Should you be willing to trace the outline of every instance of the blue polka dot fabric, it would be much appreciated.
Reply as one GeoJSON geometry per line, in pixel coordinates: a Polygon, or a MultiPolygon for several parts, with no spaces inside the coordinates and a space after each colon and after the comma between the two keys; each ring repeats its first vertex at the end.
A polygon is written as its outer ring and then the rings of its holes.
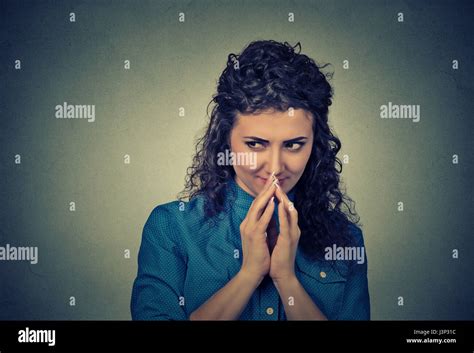
{"type": "MultiPolygon", "coordinates": [[[[228,211],[213,224],[209,223],[204,213],[204,200],[201,195],[187,202],[173,201],[156,207],[151,213],[143,229],[142,239],[138,257],[138,273],[133,285],[131,303],[132,320],[188,320],[191,314],[231,280],[240,270],[242,263],[242,250],[239,226],[245,217],[254,198],[242,189],[233,180],[228,183],[229,191],[227,199],[228,211]]],[[[370,320],[370,306],[367,276],[367,261],[356,263],[347,271],[336,271],[329,261],[319,261],[309,260],[298,248],[295,264],[295,273],[301,284],[317,306],[329,320],[370,320]]],[[[283,303],[270,277],[268,275],[256,289],[239,318],[241,320],[286,320],[283,303]]],[[[362,231],[354,225],[353,232],[358,247],[364,247],[362,231]]],[[[294,201],[294,193],[288,193],[289,198],[294,201]]]]}

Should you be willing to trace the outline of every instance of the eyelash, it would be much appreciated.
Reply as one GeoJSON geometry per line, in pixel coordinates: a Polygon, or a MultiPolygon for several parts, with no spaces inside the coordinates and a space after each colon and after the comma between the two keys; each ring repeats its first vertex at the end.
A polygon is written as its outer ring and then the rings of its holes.
{"type": "MultiPolygon", "coordinates": [[[[299,147],[295,149],[290,149],[290,151],[295,152],[300,150],[305,144],[304,142],[292,142],[287,144],[295,145],[294,144],[299,145],[299,147]]],[[[260,149],[256,147],[251,145],[252,144],[259,144],[263,145],[263,143],[262,142],[254,141],[249,141],[245,142],[248,147],[252,149],[260,149]]]]}

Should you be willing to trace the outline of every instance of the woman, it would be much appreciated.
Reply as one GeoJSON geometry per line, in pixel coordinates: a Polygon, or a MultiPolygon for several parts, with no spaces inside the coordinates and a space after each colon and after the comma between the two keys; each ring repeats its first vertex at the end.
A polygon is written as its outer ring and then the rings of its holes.
{"type": "Polygon", "coordinates": [[[339,190],[339,176],[343,167],[336,156],[341,147],[339,139],[332,134],[328,125],[328,108],[331,104],[332,90],[327,78],[313,60],[300,53],[299,42],[295,47],[270,40],[251,42],[239,56],[230,53],[226,68],[221,75],[207,132],[198,142],[192,167],[188,169],[185,188],[179,200],[155,207],[145,225],[138,260],[138,274],[133,287],[131,309],[133,319],[156,320],[369,320],[370,312],[366,262],[346,257],[358,251],[365,258],[363,236],[351,207],[352,200],[339,190]],[[341,206],[347,206],[348,213],[341,211],[341,206]]]}

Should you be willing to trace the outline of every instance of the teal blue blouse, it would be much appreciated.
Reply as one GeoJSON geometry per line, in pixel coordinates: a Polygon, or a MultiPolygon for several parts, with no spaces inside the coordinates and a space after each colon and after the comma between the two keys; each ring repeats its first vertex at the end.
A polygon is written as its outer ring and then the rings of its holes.
{"type": "MultiPolygon", "coordinates": [[[[133,285],[131,303],[131,312],[133,320],[188,320],[190,315],[194,311],[231,280],[240,270],[242,262],[242,251],[239,227],[246,215],[254,197],[243,190],[233,179],[228,184],[226,203],[228,211],[211,225],[204,213],[204,199],[201,195],[187,202],[174,201],[155,207],[143,228],[142,240],[138,256],[138,273],[133,285]]],[[[370,320],[370,308],[367,275],[367,256],[361,265],[354,261],[353,266],[347,266],[347,261],[333,261],[337,266],[331,266],[330,261],[319,261],[309,260],[298,247],[295,263],[295,271],[297,278],[318,307],[330,320],[370,320]]],[[[244,320],[286,320],[283,304],[271,279],[267,276],[253,294],[239,319],[244,320]]],[[[364,246],[363,235],[358,227],[351,225],[357,246],[364,246]]],[[[290,192],[288,196],[294,202],[294,193],[290,192]]]]}

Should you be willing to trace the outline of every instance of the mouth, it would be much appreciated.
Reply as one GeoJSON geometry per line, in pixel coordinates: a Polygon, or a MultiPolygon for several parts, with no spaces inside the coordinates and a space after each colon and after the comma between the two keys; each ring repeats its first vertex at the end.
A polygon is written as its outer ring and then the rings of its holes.
{"type": "MultiPolygon", "coordinates": [[[[258,182],[259,182],[263,185],[265,185],[268,179],[269,178],[265,178],[258,176],[257,177],[258,182]]],[[[285,177],[285,178],[278,179],[279,185],[282,186],[283,186],[285,182],[288,178],[289,177],[285,177]]]]}

